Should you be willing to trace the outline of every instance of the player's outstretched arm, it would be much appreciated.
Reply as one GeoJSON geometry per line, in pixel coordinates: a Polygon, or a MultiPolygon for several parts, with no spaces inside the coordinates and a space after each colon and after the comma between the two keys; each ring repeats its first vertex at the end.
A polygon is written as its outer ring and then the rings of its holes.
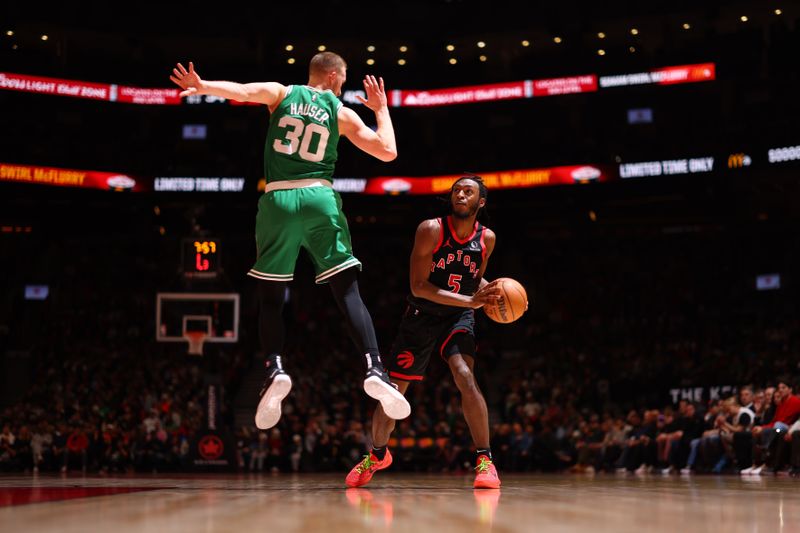
{"type": "Polygon", "coordinates": [[[243,102],[252,102],[273,106],[280,102],[285,94],[286,86],[276,82],[263,82],[242,84],[228,81],[208,81],[201,78],[195,70],[191,61],[188,70],[179,62],[169,79],[183,89],[179,96],[200,95],[206,94],[243,102]]]}
{"type": "Polygon", "coordinates": [[[414,296],[445,305],[472,308],[478,308],[489,303],[494,303],[500,299],[499,289],[489,288],[478,292],[473,296],[459,294],[442,289],[430,283],[429,278],[434,251],[438,242],[441,229],[438,219],[431,219],[422,222],[417,229],[414,247],[412,251],[410,263],[410,279],[411,291],[414,296]]]}
{"type": "Polygon", "coordinates": [[[367,75],[363,83],[367,98],[357,96],[361,102],[375,113],[377,126],[375,131],[366,126],[359,116],[351,109],[342,106],[338,116],[340,132],[361,150],[385,162],[394,160],[397,156],[396,140],[387,102],[383,79],[367,75]]]}

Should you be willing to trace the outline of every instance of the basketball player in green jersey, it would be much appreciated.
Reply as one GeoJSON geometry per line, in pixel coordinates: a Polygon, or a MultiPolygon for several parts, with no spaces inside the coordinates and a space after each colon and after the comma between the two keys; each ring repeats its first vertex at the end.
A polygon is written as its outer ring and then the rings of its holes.
{"type": "Polygon", "coordinates": [[[362,266],[352,253],[351,239],[340,196],[331,188],[339,138],[342,134],[363,151],[383,161],[393,161],[397,155],[395,136],[389,113],[383,79],[368,75],[363,81],[366,97],[358,99],[376,115],[377,129],[369,129],[354,111],[344,106],[338,98],[346,78],[347,64],[338,54],[323,51],[311,59],[307,85],[285,85],[275,82],[241,84],[227,81],[208,81],[201,79],[190,62],[188,71],[179,63],[169,78],[183,89],[181,96],[208,94],[233,100],[267,105],[271,113],[264,154],[266,191],[259,201],[256,223],[257,261],[248,274],[257,279],[260,304],[259,329],[262,347],[265,351],[267,376],[261,392],[255,419],[257,428],[267,429],[278,423],[281,413],[281,403],[291,390],[292,381],[283,368],[281,358],[285,336],[282,311],[287,283],[293,279],[296,260],[301,246],[307,250],[315,266],[317,283],[329,283],[336,301],[349,323],[353,340],[368,365],[363,390],[379,402],[386,414],[397,420],[410,415],[410,405],[389,378],[381,361],[372,320],[359,294],[356,269],[362,266]]]}

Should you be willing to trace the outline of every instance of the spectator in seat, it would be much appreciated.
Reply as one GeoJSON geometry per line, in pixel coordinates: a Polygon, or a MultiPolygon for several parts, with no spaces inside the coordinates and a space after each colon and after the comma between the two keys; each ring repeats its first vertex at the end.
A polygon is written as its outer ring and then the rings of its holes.
{"type": "Polygon", "coordinates": [[[16,454],[15,446],[16,438],[12,432],[9,424],[4,424],[2,433],[0,433],[0,471],[12,469],[16,454]]]}
{"type": "Polygon", "coordinates": [[[33,457],[33,472],[38,473],[41,465],[48,463],[47,457],[52,441],[52,436],[47,430],[47,425],[45,422],[41,422],[34,430],[31,441],[31,446],[33,457]]]}
{"type": "Polygon", "coordinates": [[[521,423],[514,423],[512,429],[513,431],[511,439],[511,469],[515,471],[527,471],[530,466],[530,454],[533,441],[533,428],[530,424],[525,426],[524,431],[521,423]]]}
{"type": "Polygon", "coordinates": [[[643,420],[641,425],[632,429],[628,436],[625,448],[618,464],[622,464],[629,472],[634,472],[638,474],[644,474],[648,466],[654,466],[656,461],[655,439],[660,416],[658,410],[647,410],[644,414],[643,420]]]}
{"type": "Polygon", "coordinates": [[[720,451],[718,419],[721,416],[725,416],[724,401],[720,399],[711,401],[709,408],[704,418],[705,429],[701,435],[697,448],[697,454],[694,461],[691,465],[695,472],[700,471],[708,471],[719,459],[719,449],[720,451]],[[700,463],[696,462],[699,457],[700,463]]]}
{"type": "Polygon", "coordinates": [[[776,388],[773,386],[767,386],[763,392],[763,398],[761,404],[761,408],[756,410],[757,418],[754,425],[761,425],[770,422],[774,417],[777,406],[775,402],[776,388]]]}
{"type": "Polygon", "coordinates": [[[697,407],[692,403],[687,403],[684,409],[683,415],[678,421],[678,425],[681,436],[679,440],[673,442],[671,445],[668,458],[672,471],[678,471],[685,474],[684,469],[688,462],[688,457],[692,450],[692,444],[696,439],[698,444],[704,430],[705,426],[704,420],[697,411],[697,407]]]}
{"type": "Polygon", "coordinates": [[[87,453],[89,445],[89,439],[82,426],[77,426],[70,434],[66,442],[66,450],[64,454],[64,463],[62,467],[62,472],[66,472],[69,468],[70,460],[76,458],[80,459],[81,467],[82,472],[86,472],[87,468],[88,458],[87,453]]]}
{"type": "Polygon", "coordinates": [[[252,473],[254,471],[263,472],[265,460],[267,459],[269,452],[268,434],[265,432],[253,432],[253,439],[252,436],[249,445],[250,456],[249,469],[252,473]]]}
{"type": "MultiPolygon", "coordinates": [[[[788,379],[781,379],[776,389],[774,402],[777,404],[774,417],[769,423],[753,426],[752,431],[754,441],[759,444],[765,455],[764,464],[745,473],[759,475],[766,464],[775,469],[779,468],[783,446],[776,443],[778,449],[772,449],[777,436],[782,437],[787,434],[789,429],[800,417],[800,397],[793,395],[793,389],[788,379]]],[[[785,442],[785,439],[781,438],[777,442],[785,442]]]]}
{"type": "Polygon", "coordinates": [[[613,472],[615,463],[620,459],[625,442],[626,432],[626,427],[625,420],[620,417],[610,420],[604,421],[605,437],[603,443],[603,448],[601,462],[601,469],[608,472],[613,472]]]}
{"type": "Polygon", "coordinates": [[[577,462],[570,470],[577,473],[594,473],[600,461],[605,437],[605,431],[601,428],[598,415],[592,413],[589,423],[582,423],[580,429],[580,434],[575,445],[577,452],[577,462]]]}
{"type": "Polygon", "coordinates": [[[32,470],[34,466],[34,460],[31,443],[32,436],[27,426],[21,426],[20,428],[14,444],[16,468],[27,472],[32,470]]]}
{"type": "Polygon", "coordinates": [[[728,416],[727,418],[721,417],[717,419],[720,432],[720,440],[723,450],[723,455],[713,469],[713,473],[721,473],[724,468],[731,462],[735,455],[733,446],[734,436],[738,433],[745,431],[749,431],[752,426],[755,419],[755,413],[750,409],[739,404],[739,402],[736,397],[732,397],[727,400],[725,404],[728,416]]]}
{"type": "Polygon", "coordinates": [[[748,385],[740,388],[739,393],[739,402],[741,406],[754,412],[755,414],[756,410],[754,401],[755,399],[754,392],[752,387],[748,385]]]}
{"type": "Polygon", "coordinates": [[[671,450],[674,454],[674,447],[677,447],[683,437],[683,430],[681,420],[685,415],[688,402],[681,400],[679,407],[679,417],[675,417],[671,410],[665,410],[665,416],[664,425],[657,436],[656,439],[658,454],[658,468],[660,468],[662,474],[668,474],[672,472],[673,468],[670,461],[671,450]]]}

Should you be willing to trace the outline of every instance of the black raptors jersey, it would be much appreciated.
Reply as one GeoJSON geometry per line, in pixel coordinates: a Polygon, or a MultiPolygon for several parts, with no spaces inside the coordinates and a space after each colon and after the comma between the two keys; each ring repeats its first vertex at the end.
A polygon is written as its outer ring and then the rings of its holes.
{"type": "MultiPolygon", "coordinates": [[[[454,230],[452,218],[448,216],[439,220],[441,228],[439,241],[433,252],[430,274],[428,281],[441,289],[469,296],[473,295],[477,291],[480,280],[478,276],[486,254],[484,239],[485,229],[480,223],[476,221],[472,233],[464,240],[459,240],[454,230]]],[[[444,305],[410,295],[409,302],[423,310],[438,314],[464,310],[460,307],[444,305]]]]}

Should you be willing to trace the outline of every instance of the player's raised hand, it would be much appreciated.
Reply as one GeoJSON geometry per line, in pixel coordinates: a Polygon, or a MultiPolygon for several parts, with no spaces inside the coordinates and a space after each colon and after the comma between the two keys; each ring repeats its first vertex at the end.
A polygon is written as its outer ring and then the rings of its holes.
{"type": "Polygon", "coordinates": [[[189,61],[189,68],[188,72],[181,63],[178,63],[176,68],[173,69],[173,75],[170,76],[170,79],[184,90],[180,93],[180,97],[183,97],[195,94],[203,94],[203,81],[199,76],[194,69],[193,63],[189,61]]]}
{"type": "Polygon", "coordinates": [[[373,75],[366,75],[363,81],[363,84],[367,98],[366,99],[357,94],[357,97],[360,102],[373,111],[376,112],[383,108],[387,107],[387,99],[384,87],[384,81],[382,77],[376,79],[373,75]]]}

